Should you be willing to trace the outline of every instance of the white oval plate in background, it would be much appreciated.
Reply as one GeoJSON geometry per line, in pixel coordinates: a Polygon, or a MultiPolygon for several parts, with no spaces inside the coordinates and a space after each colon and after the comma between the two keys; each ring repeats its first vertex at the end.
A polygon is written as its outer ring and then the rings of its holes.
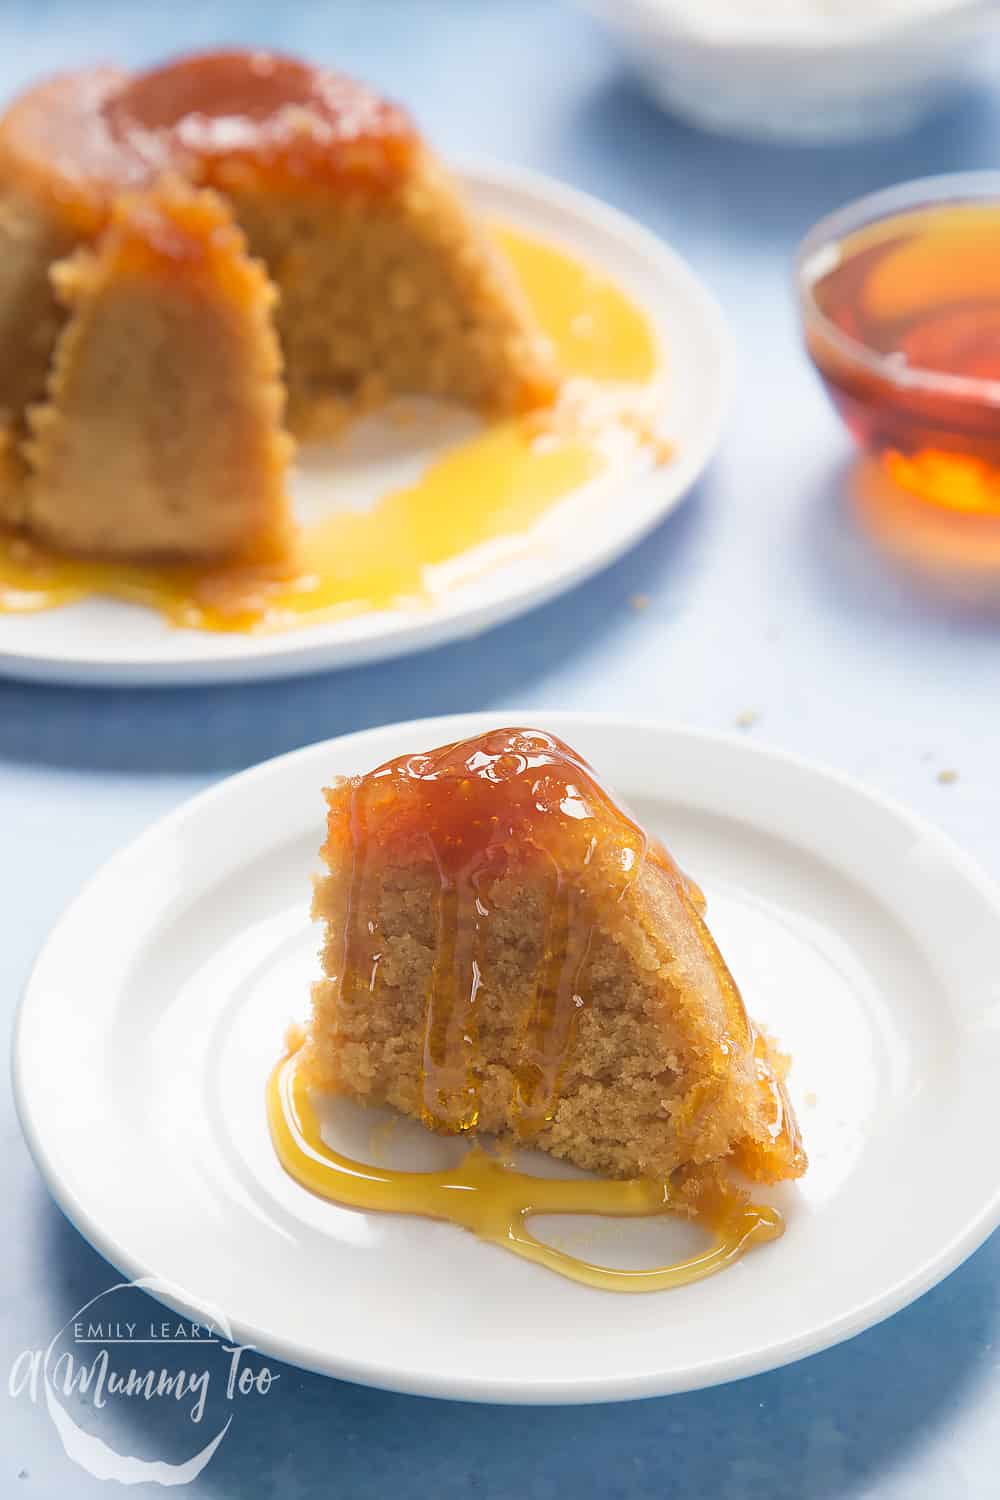
{"type": "MultiPolygon", "coordinates": [[[[734,738],[553,712],[532,719],[576,745],[706,889],[709,921],[755,1015],[792,1055],[791,1089],[812,1163],[802,1182],[759,1194],[783,1209],[787,1232],[716,1277],[677,1291],[628,1296],[588,1289],[511,1256],[446,1223],[347,1210],[311,1196],[281,1171],[268,1140],[263,1091],[289,1022],[306,1014],[318,940],[307,913],[325,814],[319,788],[331,778],[496,725],[482,714],[385,727],[305,749],[233,778],[185,805],[112,860],[83,892],[52,934],[28,984],[15,1040],[15,1092],[27,1142],[55,1198],[83,1234],[126,1275],[154,1274],[185,1290],[184,1306],[220,1306],[243,1342],[308,1368],[390,1389],[473,1400],[547,1403],[601,1401],[682,1391],[769,1369],[853,1335],[916,1298],[975,1249],[1000,1220],[995,1098],[1000,1066],[1000,892],[937,830],[844,778],[734,738]]],[[[651,1265],[671,1258],[683,1229],[675,1220],[563,1222],[558,1242],[609,1264],[651,1265]]],[[[365,1120],[332,1118],[333,1138],[356,1155],[385,1152],[386,1144],[365,1120]]],[[[401,1141],[431,1167],[456,1146],[400,1121],[401,1141]]]]}
{"type": "MultiPolygon", "coordinates": [[[[521,169],[493,167],[471,169],[460,175],[468,198],[484,221],[503,223],[557,243],[598,267],[643,307],[664,349],[668,375],[664,425],[677,451],[660,467],[647,449],[623,459],[549,509],[521,544],[491,567],[439,592],[424,607],[373,611],[298,629],[246,636],[172,628],[156,611],[104,597],[34,614],[0,616],[0,674],[40,680],[131,685],[179,684],[277,677],[385,659],[476,634],[550,599],[617,559],[678,504],[704,469],[718,442],[730,367],[730,343],[721,313],[708,292],[678,256],[635,222],[580,192],[521,169]]],[[[399,427],[373,417],[344,443],[306,451],[292,488],[300,515],[314,518],[325,509],[367,507],[388,490],[413,481],[435,450],[400,453],[399,427]]]]}

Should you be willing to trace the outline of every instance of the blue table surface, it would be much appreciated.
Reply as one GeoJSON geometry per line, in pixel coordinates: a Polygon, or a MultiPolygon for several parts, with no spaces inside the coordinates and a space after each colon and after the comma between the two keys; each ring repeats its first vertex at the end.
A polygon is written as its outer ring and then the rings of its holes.
{"type": "MultiPolygon", "coordinates": [[[[279,684],[186,691],[86,691],[0,682],[0,996],[8,1020],[45,932],[81,883],[124,841],[212,779],[308,742],[397,719],[477,708],[543,720],[546,708],[579,707],[730,729],[750,709],[757,719],[741,732],[848,770],[933,818],[998,874],[997,590],[915,575],[867,537],[844,502],[847,442],[800,353],[788,269],[796,239],[820,214],[863,192],[918,175],[994,165],[1000,155],[1000,100],[978,95],[904,140],[828,150],[763,148],[702,136],[660,114],[637,90],[605,35],[582,12],[544,0],[240,0],[138,5],[132,0],[5,0],[0,9],[0,90],[6,92],[39,72],[105,56],[133,62],[224,41],[271,43],[334,61],[407,100],[444,152],[489,154],[538,167],[594,192],[653,227],[687,257],[719,297],[741,346],[740,384],[720,457],[690,500],[632,555],[562,600],[483,637],[400,662],[279,684]]],[[[765,1376],[704,1392],[628,1405],[572,1409],[482,1408],[383,1394],[286,1369],[276,1389],[232,1434],[187,1493],[200,1496],[311,1497],[600,1497],[936,1500],[1000,1496],[999,1237],[913,1307],[844,1346],[765,1376]]],[[[2,1372],[115,1277],[51,1203],[23,1144],[9,1096],[3,1099],[2,1372]]],[[[0,1396],[0,1493],[77,1500],[113,1489],[68,1462],[44,1407],[0,1396]]],[[[148,1454],[148,1413],[141,1403],[121,1403],[117,1446],[148,1454]]]]}

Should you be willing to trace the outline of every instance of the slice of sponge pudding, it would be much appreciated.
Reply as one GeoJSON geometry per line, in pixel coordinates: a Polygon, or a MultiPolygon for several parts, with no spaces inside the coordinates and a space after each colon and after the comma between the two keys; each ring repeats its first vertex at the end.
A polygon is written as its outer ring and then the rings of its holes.
{"type": "Polygon", "coordinates": [[[324,979],[317,985],[302,1065],[311,1084],[364,1102],[387,1103],[441,1131],[508,1133],[585,1168],[610,1176],[656,1176],[727,1159],[758,1181],[800,1176],[807,1164],[777,1061],[747,1017],[738,990],[702,918],[700,895],[665,852],[613,801],[585,762],[557,738],[531,729],[501,729],[425,753],[407,756],[330,787],[326,872],[316,888],[315,914],[325,922],[324,979]]]}

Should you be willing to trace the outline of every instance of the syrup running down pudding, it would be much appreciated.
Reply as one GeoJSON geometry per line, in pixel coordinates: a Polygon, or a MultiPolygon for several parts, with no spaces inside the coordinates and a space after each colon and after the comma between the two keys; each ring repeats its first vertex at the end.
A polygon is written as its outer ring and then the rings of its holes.
{"type": "MultiPolygon", "coordinates": [[[[696,1275],[717,1269],[753,1239],[774,1236],[777,1216],[750,1207],[725,1174],[729,1166],[760,1183],[801,1176],[807,1162],[783,1082],[784,1064],[748,1019],[739,992],[703,920],[701,895],[670,858],[609,796],[586,763],[556,737],[534,730],[505,729],[395,761],[330,787],[325,875],[316,887],[315,914],[325,922],[324,979],[316,986],[308,1038],[277,1070],[271,1092],[271,1127],[281,1160],[306,1185],[346,1203],[445,1216],[581,1280],[580,1263],[544,1248],[522,1229],[525,1212],[692,1213],[714,1226],[720,1241],[696,1275]],[[388,1104],[439,1132],[508,1137],[623,1183],[545,1183],[511,1173],[476,1149],[456,1174],[398,1174],[395,1191],[372,1169],[346,1163],[322,1143],[309,1102],[310,1091],[333,1092],[367,1104],[388,1104]],[[479,1217],[454,1205],[491,1195],[500,1207],[479,1217]]],[[[626,1290],[690,1279],[674,1266],[632,1280],[626,1290]]]]}
{"type": "Polygon", "coordinates": [[[524,411],[551,401],[556,383],[548,351],[500,254],[473,223],[453,183],[404,112],[342,76],[267,52],[226,52],[194,57],[136,76],[103,67],[48,80],[17,99],[0,125],[0,523],[70,554],[147,559],[269,558],[287,550],[293,533],[284,480],[291,438],[330,432],[351,412],[399,393],[446,396],[487,412],[524,411]]]}

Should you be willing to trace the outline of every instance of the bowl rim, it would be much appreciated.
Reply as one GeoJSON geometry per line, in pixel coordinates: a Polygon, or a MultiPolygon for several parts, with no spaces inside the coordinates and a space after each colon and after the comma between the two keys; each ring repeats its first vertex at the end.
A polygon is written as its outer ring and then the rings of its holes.
{"type": "Polygon", "coordinates": [[[942,27],[950,29],[950,40],[960,43],[974,39],[981,27],[994,28],[1000,20],[1000,0],[956,0],[929,7],[920,14],[863,15],[855,22],[827,30],[811,29],[791,21],[783,31],[777,27],[763,32],[742,31],[718,37],[693,25],[675,0],[663,5],[659,0],[577,0],[582,8],[604,21],[664,44],[679,42],[749,60],[762,57],[815,59],[819,56],[842,60],[860,52],[878,52],[889,46],[910,43],[927,45],[940,39],[942,27]]]}
{"type": "Polygon", "coordinates": [[[898,387],[978,400],[1000,407],[1000,380],[960,375],[909,364],[901,364],[844,331],[823,312],[815,298],[815,286],[837,263],[829,258],[840,242],[866,227],[928,207],[994,200],[1000,210],[1000,170],[989,169],[919,178],[869,193],[844,205],[817,221],[800,242],[794,258],[794,283],[804,335],[815,328],[842,357],[898,387]]]}

